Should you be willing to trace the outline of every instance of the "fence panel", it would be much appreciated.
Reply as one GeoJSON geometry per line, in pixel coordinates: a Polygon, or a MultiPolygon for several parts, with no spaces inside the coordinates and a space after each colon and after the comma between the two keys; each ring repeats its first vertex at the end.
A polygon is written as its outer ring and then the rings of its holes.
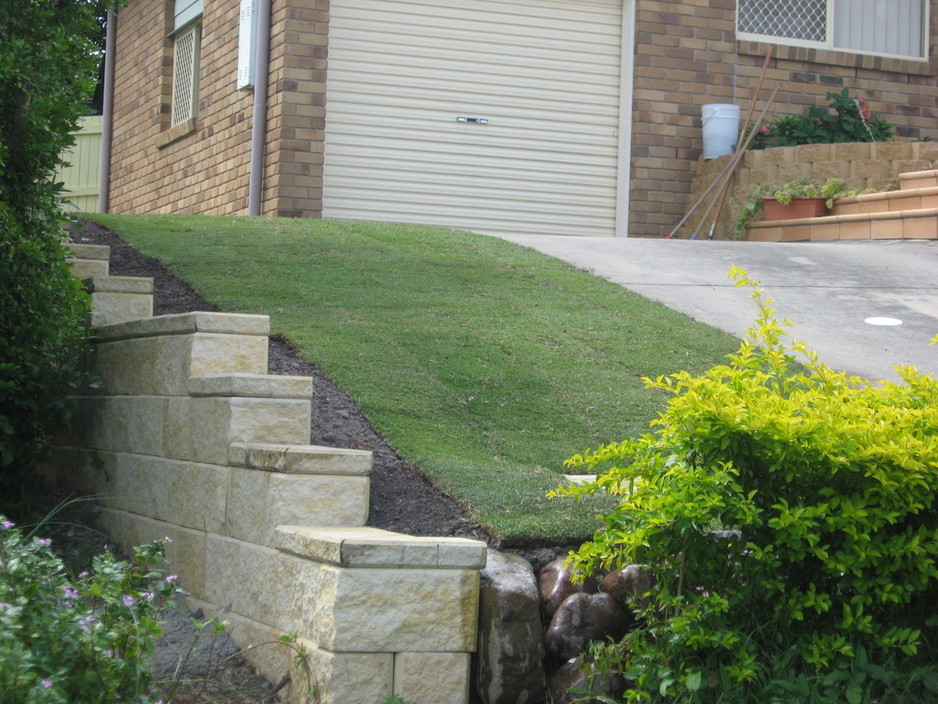
{"type": "Polygon", "coordinates": [[[100,175],[100,159],[102,124],[102,116],[89,116],[82,119],[79,129],[75,132],[76,144],[64,154],[64,160],[69,164],[56,173],[55,180],[64,182],[65,186],[62,196],[67,200],[65,207],[67,211],[99,212],[98,198],[100,175]]]}

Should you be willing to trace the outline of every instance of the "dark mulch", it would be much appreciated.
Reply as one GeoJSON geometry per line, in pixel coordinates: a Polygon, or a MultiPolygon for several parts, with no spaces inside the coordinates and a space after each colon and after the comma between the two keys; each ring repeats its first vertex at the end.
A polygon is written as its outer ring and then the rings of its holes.
{"type": "MultiPolygon", "coordinates": [[[[463,507],[428,482],[416,469],[405,462],[375,431],[360,409],[348,395],[327,377],[319,367],[299,357],[286,339],[274,335],[270,341],[268,372],[273,375],[293,375],[313,377],[311,444],[373,451],[374,460],[371,485],[369,526],[411,535],[430,536],[456,536],[480,539],[495,545],[483,528],[474,522],[463,507]]],[[[192,287],[172,274],[157,260],[143,255],[120,239],[115,233],[94,223],[79,221],[69,228],[74,242],[110,246],[110,275],[149,277],[154,279],[154,314],[158,315],[196,311],[215,311],[216,307],[201,297],[192,287]]]]}

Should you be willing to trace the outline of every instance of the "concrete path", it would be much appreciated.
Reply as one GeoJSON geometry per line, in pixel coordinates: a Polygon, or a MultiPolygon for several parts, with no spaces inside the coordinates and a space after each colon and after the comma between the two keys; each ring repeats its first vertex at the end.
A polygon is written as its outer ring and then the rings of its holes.
{"type": "Polygon", "coordinates": [[[742,336],[755,320],[757,310],[746,288],[736,288],[726,276],[733,264],[760,282],[778,315],[793,322],[791,336],[808,344],[829,366],[874,380],[897,379],[893,366],[913,364],[922,372],[938,377],[938,345],[928,346],[938,331],[938,242],[925,240],[812,243],[772,243],[510,235],[504,238],[566,261],[716,327],[742,336]],[[894,325],[871,324],[875,318],[893,319],[894,325]]]}

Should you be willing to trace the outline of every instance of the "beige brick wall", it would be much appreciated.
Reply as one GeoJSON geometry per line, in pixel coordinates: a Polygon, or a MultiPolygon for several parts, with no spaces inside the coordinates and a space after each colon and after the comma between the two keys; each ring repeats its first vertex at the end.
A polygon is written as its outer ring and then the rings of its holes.
{"type": "MultiPolygon", "coordinates": [[[[110,210],[121,213],[168,212],[243,215],[247,210],[252,92],[235,90],[238,3],[233,0],[205,0],[199,110],[194,132],[167,144],[172,68],[171,1],[131,0],[119,13],[110,210]]],[[[768,45],[735,40],[735,0],[636,0],[630,235],[657,237],[668,235],[689,207],[688,193],[702,147],[701,106],[708,103],[736,103],[746,115],[768,45]]],[[[262,214],[284,216],[319,216],[322,208],[322,175],[329,10],[329,0],[273,0],[266,146],[262,214]]],[[[938,136],[936,60],[925,63],[814,50],[777,47],[761,94],[764,101],[778,82],[781,86],[769,114],[793,114],[812,104],[826,104],[825,93],[847,88],[898,128],[897,134],[907,137],[938,136]]],[[[938,24],[938,3],[931,3],[933,35],[938,24]]]]}
{"type": "MultiPolygon", "coordinates": [[[[701,106],[710,103],[736,103],[744,117],[750,106],[768,44],[735,41],[735,0],[636,0],[636,51],[634,69],[634,96],[630,235],[659,237],[668,235],[692,202],[687,196],[702,149],[701,106]]],[[[801,113],[808,105],[827,105],[826,93],[849,88],[850,94],[868,101],[873,111],[897,127],[897,135],[915,138],[927,136],[938,138],[936,60],[925,63],[828,51],[776,47],[762,90],[762,102],[768,98],[777,82],[781,87],[768,115],[801,113]]],[[[931,3],[932,54],[938,25],[938,3],[931,3]]],[[[765,103],[759,103],[756,115],[765,103]]]]}
{"type": "Polygon", "coordinates": [[[133,0],[119,10],[116,49],[110,209],[116,213],[173,213],[246,214],[250,153],[250,130],[253,93],[235,90],[239,4],[228,0],[205,0],[198,107],[193,132],[167,143],[171,137],[187,130],[179,126],[169,131],[172,76],[172,1],[133,0]]]}

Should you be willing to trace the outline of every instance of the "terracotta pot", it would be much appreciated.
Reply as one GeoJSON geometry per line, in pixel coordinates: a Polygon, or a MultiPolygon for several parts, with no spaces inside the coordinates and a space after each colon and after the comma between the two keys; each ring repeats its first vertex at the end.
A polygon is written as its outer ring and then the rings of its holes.
{"type": "Polygon", "coordinates": [[[764,220],[770,221],[779,220],[788,220],[816,217],[826,214],[826,200],[820,197],[810,198],[793,198],[788,206],[782,205],[773,197],[763,196],[764,220]]]}

